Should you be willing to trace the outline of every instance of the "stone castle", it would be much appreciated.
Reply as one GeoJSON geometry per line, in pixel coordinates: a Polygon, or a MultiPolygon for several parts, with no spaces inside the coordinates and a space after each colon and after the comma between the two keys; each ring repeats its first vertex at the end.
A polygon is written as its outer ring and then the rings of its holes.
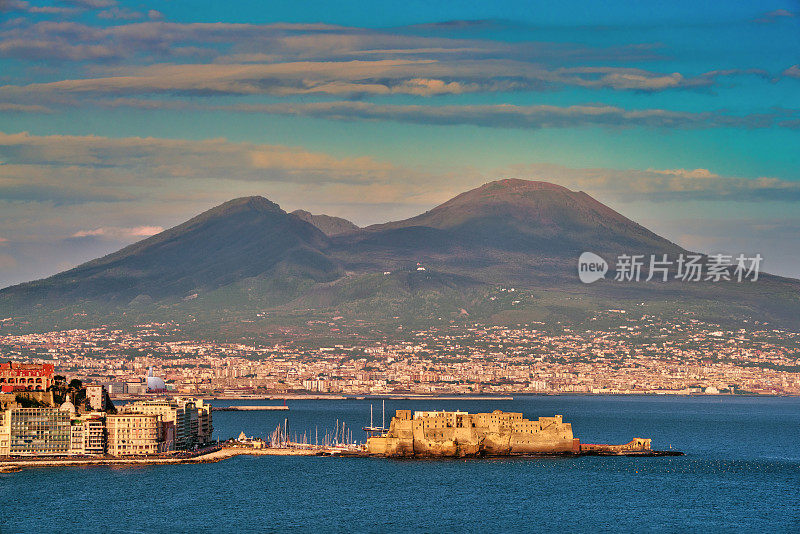
{"type": "Polygon", "coordinates": [[[560,454],[621,454],[650,452],[650,440],[637,438],[624,445],[605,445],[581,444],[579,439],[574,438],[570,422],[565,424],[561,415],[530,420],[523,417],[522,413],[495,411],[491,413],[480,413],[474,414],[458,411],[413,412],[409,410],[397,410],[385,435],[368,437],[367,452],[372,455],[403,457],[449,457],[560,454]]]}

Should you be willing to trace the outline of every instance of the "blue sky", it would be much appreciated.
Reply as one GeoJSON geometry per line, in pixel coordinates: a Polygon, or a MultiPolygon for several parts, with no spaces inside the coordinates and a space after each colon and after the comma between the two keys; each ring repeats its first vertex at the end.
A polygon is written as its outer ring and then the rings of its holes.
{"type": "Polygon", "coordinates": [[[800,231],[800,2],[671,2],[666,4],[621,2],[462,2],[434,5],[429,2],[237,2],[78,0],[0,0],[0,287],[52,274],[178,223],[207,208],[239,195],[261,194],[290,210],[300,208],[342,216],[362,225],[410,216],[487,181],[510,177],[545,180],[586,191],[636,221],[690,249],[706,252],[762,253],[766,271],[800,277],[800,231]]]}

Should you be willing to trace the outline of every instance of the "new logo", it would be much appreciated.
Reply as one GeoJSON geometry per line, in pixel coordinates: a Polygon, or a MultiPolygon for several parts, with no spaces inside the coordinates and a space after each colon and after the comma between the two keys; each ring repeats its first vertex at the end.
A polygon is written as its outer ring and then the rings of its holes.
{"type": "Polygon", "coordinates": [[[578,269],[578,274],[581,282],[588,284],[592,283],[600,279],[604,278],[608,270],[608,264],[603,258],[591,252],[584,252],[579,256],[578,269]]]}

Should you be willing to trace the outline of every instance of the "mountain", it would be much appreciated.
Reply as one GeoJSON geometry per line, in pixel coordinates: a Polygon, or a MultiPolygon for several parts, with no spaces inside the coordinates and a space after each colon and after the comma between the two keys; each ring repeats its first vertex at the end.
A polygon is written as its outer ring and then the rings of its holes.
{"type": "Polygon", "coordinates": [[[151,319],[189,321],[214,329],[225,323],[234,331],[257,316],[293,324],[338,316],[378,323],[399,320],[422,325],[454,316],[499,323],[583,320],[599,309],[634,307],[641,313],[684,315],[720,320],[756,319],[800,327],[800,285],[798,281],[763,274],[757,283],[667,282],[614,282],[614,260],[618,254],[669,254],[672,259],[688,252],[588,196],[551,183],[519,180],[499,180],[468,191],[416,217],[360,229],[344,219],[298,211],[290,214],[262,196],[234,199],[173,228],[111,254],[49,278],[0,290],[0,317],[14,317],[42,329],[116,320],[142,321],[151,319]],[[587,250],[606,258],[612,272],[603,280],[587,286],[579,282],[576,270],[578,255],[587,250]]]}
{"type": "Polygon", "coordinates": [[[559,254],[571,254],[593,247],[612,251],[637,249],[676,252],[680,248],[595,200],[584,192],[573,192],[564,187],[546,182],[507,179],[489,183],[459,195],[427,212],[407,220],[370,227],[371,231],[415,227],[434,228],[447,231],[448,235],[460,242],[477,243],[497,249],[559,254]]]}
{"type": "Polygon", "coordinates": [[[350,263],[350,270],[365,266],[390,269],[416,262],[494,283],[532,283],[543,278],[563,278],[565,274],[573,280],[577,257],[584,251],[602,252],[609,256],[628,252],[677,254],[684,250],[595,200],[584,192],[573,192],[561,186],[544,182],[509,179],[489,183],[459,195],[427,212],[409,219],[366,227],[362,234],[347,238],[350,243],[347,256],[339,259],[344,263],[350,263]]]}
{"type": "Polygon", "coordinates": [[[96,300],[119,305],[190,297],[195,294],[209,291],[252,277],[276,276],[285,273],[318,281],[329,281],[340,276],[339,266],[320,250],[328,246],[328,237],[314,226],[288,214],[277,205],[261,197],[246,197],[232,200],[205,212],[182,224],[108,255],[46,279],[8,288],[0,292],[0,301],[13,302],[20,306],[35,304],[64,304],[84,300],[96,300]]]}
{"type": "Polygon", "coordinates": [[[316,227],[324,233],[329,236],[344,234],[358,231],[359,227],[347,219],[322,214],[316,215],[304,210],[294,210],[291,214],[316,227]]]}

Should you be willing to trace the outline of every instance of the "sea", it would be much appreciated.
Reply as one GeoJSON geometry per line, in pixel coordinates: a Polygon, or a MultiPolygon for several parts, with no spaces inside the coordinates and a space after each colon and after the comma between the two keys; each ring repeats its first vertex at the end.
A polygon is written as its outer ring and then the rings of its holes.
{"type": "MultiPolygon", "coordinates": [[[[683,451],[686,456],[646,458],[602,457],[519,459],[403,460],[372,458],[241,456],[213,464],[129,467],[39,468],[0,475],[0,533],[93,532],[135,533],[188,532],[669,532],[800,532],[800,398],[729,396],[523,396],[508,400],[385,400],[386,422],[397,409],[522,412],[527,419],[561,414],[584,443],[624,443],[635,437],[652,438],[653,448],[683,451]]],[[[343,422],[357,440],[365,440],[361,428],[370,423],[370,406],[374,424],[381,425],[382,401],[367,400],[288,400],[289,411],[214,412],[214,437],[266,437],[288,417],[290,434],[320,440],[343,422]]],[[[278,401],[219,401],[215,405],[282,404],[278,401]]]]}

